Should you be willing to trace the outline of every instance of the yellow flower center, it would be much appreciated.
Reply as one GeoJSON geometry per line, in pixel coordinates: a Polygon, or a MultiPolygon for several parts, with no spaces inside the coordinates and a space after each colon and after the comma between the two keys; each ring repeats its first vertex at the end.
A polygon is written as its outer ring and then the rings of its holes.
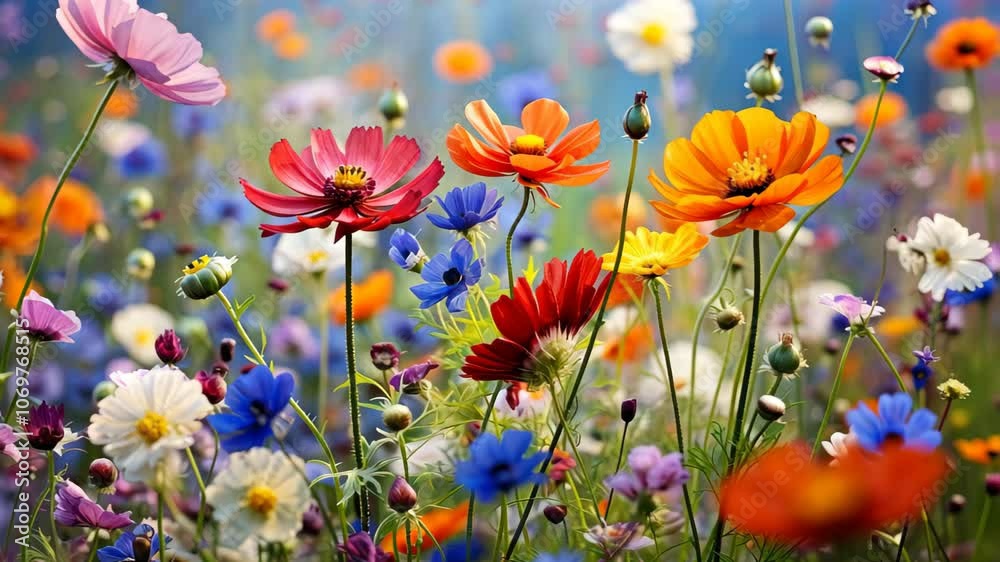
{"type": "Polygon", "coordinates": [[[136,431],[148,445],[152,445],[165,436],[168,432],[168,423],[166,418],[161,414],[151,411],[147,411],[143,417],[135,424],[136,431]]]}
{"type": "Polygon", "coordinates": [[[469,49],[455,49],[447,58],[446,64],[452,73],[459,75],[465,75],[474,73],[480,64],[480,58],[477,53],[469,49]]]}
{"type": "Polygon", "coordinates": [[[155,335],[153,331],[147,328],[138,328],[134,333],[133,340],[136,346],[143,347],[148,346],[153,344],[155,340],[155,335]]]}
{"type": "Polygon", "coordinates": [[[369,182],[366,171],[359,166],[340,166],[335,172],[333,178],[333,184],[336,188],[352,190],[365,188],[369,182]]]}
{"type": "Polygon", "coordinates": [[[806,483],[799,492],[793,508],[798,517],[809,523],[820,524],[841,520],[851,517],[864,501],[862,497],[847,479],[835,474],[826,473],[818,475],[806,483]]]}
{"type": "Polygon", "coordinates": [[[764,190],[774,179],[773,173],[766,163],[766,156],[755,156],[751,159],[750,155],[745,152],[742,160],[733,163],[727,170],[729,178],[729,187],[739,195],[747,191],[758,193],[764,190]]]}
{"type": "Polygon", "coordinates": [[[210,256],[204,255],[191,262],[183,268],[183,273],[187,275],[191,275],[196,273],[207,267],[211,260],[210,256]]]}
{"type": "Polygon", "coordinates": [[[276,508],[278,500],[278,495],[273,489],[265,485],[254,485],[248,491],[246,495],[246,501],[249,508],[258,514],[265,517],[271,514],[276,508]]]}
{"type": "Polygon", "coordinates": [[[667,29],[663,24],[655,22],[650,22],[645,25],[640,32],[641,39],[647,44],[655,47],[663,44],[667,35],[667,29]]]}
{"type": "Polygon", "coordinates": [[[516,137],[511,145],[512,152],[519,154],[544,155],[546,150],[546,142],[544,138],[540,136],[532,134],[527,134],[516,137]]]}
{"type": "Polygon", "coordinates": [[[943,267],[948,267],[951,262],[951,256],[947,249],[939,248],[934,251],[933,256],[934,261],[938,266],[943,267]]]}
{"type": "Polygon", "coordinates": [[[329,254],[325,251],[321,250],[314,250],[307,255],[306,258],[309,263],[313,265],[316,265],[326,260],[329,254]]]}

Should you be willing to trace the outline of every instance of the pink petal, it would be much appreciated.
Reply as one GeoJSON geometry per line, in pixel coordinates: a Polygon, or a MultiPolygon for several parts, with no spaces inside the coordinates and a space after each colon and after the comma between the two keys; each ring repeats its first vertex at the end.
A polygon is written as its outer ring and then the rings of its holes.
{"type": "Polygon", "coordinates": [[[339,166],[348,164],[345,155],[341,150],[334,136],[330,130],[320,129],[312,129],[311,136],[311,153],[316,166],[321,176],[328,178],[333,176],[334,172],[339,166]]]}
{"type": "Polygon", "coordinates": [[[263,211],[274,216],[287,217],[309,214],[319,211],[328,206],[328,202],[321,198],[279,195],[256,188],[241,178],[240,182],[244,189],[244,195],[249,201],[263,211]]]}
{"type": "Polygon", "coordinates": [[[383,145],[382,130],[378,127],[355,127],[350,132],[347,139],[345,148],[346,160],[349,165],[359,166],[370,173],[378,166],[381,158],[383,145]]]}
{"type": "Polygon", "coordinates": [[[388,190],[397,182],[418,162],[421,152],[416,141],[407,137],[398,136],[393,138],[383,154],[381,161],[372,173],[376,183],[376,188],[383,192],[388,190]]]}
{"type": "Polygon", "coordinates": [[[416,177],[408,183],[398,189],[367,201],[368,205],[388,206],[396,204],[407,195],[412,192],[416,192],[421,199],[425,197],[433,191],[438,185],[440,180],[444,174],[444,169],[443,165],[437,157],[430,165],[426,168],[416,177]]]}
{"type": "Polygon", "coordinates": [[[185,70],[200,60],[203,54],[201,43],[190,34],[181,34],[173,24],[166,19],[141,8],[132,20],[124,22],[115,27],[111,36],[119,56],[129,63],[138,76],[159,83],[167,83],[173,75],[185,70]]]}
{"type": "Polygon", "coordinates": [[[163,84],[152,81],[139,76],[139,80],[154,94],[168,101],[188,105],[215,105],[225,97],[227,90],[216,69],[197,63],[186,70],[172,77],[168,83],[163,84]]]}
{"type": "Polygon", "coordinates": [[[69,37],[85,56],[96,62],[102,63],[111,60],[115,54],[115,48],[111,38],[111,32],[118,24],[131,19],[138,10],[136,0],[60,0],[60,6],[56,12],[56,18],[69,37]]]}
{"type": "Polygon", "coordinates": [[[295,151],[287,140],[283,139],[271,147],[269,158],[269,163],[273,173],[281,182],[296,192],[308,196],[318,196],[323,194],[322,190],[325,180],[319,171],[308,165],[303,160],[295,151]]]}

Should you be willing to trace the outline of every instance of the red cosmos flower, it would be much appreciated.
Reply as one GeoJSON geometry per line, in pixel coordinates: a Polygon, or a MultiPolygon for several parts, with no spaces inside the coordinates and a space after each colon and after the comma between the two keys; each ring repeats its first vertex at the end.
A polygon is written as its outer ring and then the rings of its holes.
{"type": "Polygon", "coordinates": [[[284,138],[271,148],[269,163],[276,178],[300,195],[281,195],[258,189],[245,180],[240,181],[247,199],[266,213],[279,217],[296,217],[297,222],[277,225],[260,224],[264,237],[280,233],[300,232],[310,228],[325,228],[336,222],[335,242],[347,234],[362,230],[375,231],[406,221],[421,213],[426,207],[422,206],[425,197],[436,188],[444,173],[443,165],[437,158],[410,182],[396,189],[391,188],[417,163],[421,151],[413,139],[397,136],[383,149],[383,131],[378,127],[356,127],[351,130],[343,151],[329,130],[312,129],[311,145],[298,154],[284,138]]]}
{"type": "Polygon", "coordinates": [[[502,337],[472,347],[472,355],[467,356],[462,371],[463,377],[481,381],[500,380],[526,384],[530,390],[549,383],[566,374],[578,362],[577,335],[595,313],[607,288],[609,276],[599,280],[602,260],[594,252],[581,250],[568,266],[565,261],[553,259],[544,266],[543,280],[533,292],[526,278],[519,278],[514,288],[514,298],[503,295],[491,307],[492,317],[502,337]]]}
{"type": "Polygon", "coordinates": [[[874,455],[858,448],[852,449],[833,466],[811,461],[809,448],[799,442],[773,448],[751,463],[749,468],[726,479],[722,484],[720,502],[722,513],[739,531],[769,538],[785,544],[808,548],[863,535],[897,521],[918,516],[923,506],[935,498],[937,484],[949,471],[947,458],[941,452],[927,452],[911,448],[888,447],[874,455]]]}

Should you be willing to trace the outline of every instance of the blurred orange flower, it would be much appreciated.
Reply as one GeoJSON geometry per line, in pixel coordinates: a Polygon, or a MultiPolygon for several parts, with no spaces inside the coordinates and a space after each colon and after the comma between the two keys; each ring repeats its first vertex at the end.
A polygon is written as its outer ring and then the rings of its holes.
{"type": "Polygon", "coordinates": [[[634,304],[641,299],[644,289],[644,278],[631,275],[618,275],[615,280],[614,284],[611,288],[607,308],[612,309],[617,306],[634,304]]]}
{"type": "MultiPolygon", "coordinates": [[[[393,293],[394,279],[392,272],[388,270],[378,270],[373,272],[362,282],[353,284],[354,318],[356,322],[363,322],[372,318],[388,306],[393,293]]],[[[346,285],[342,285],[329,294],[328,305],[333,321],[340,326],[346,324],[347,317],[345,303],[346,285]]]]}
{"type": "Polygon", "coordinates": [[[479,43],[471,40],[457,40],[441,45],[435,52],[433,58],[434,69],[439,76],[448,81],[461,84],[474,82],[483,78],[490,73],[493,67],[493,59],[488,50],[479,43]]]}
{"type": "MultiPolygon", "coordinates": [[[[900,95],[890,91],[885,93],[876,123],[876,129],[897,123],[907,116],[908,106],[904,98],[900,95]]],[[[863,96],[856,102],[855,111],[855,126],[861,130],[867,130],[874,116],[875,109],[878,99],[878,93],[874,93],[863,96]]]]}
{"type": "MultiPolygon", "coordinates": [[[[435,550],[435,541],[440,545],[465,530],[469,507],[468,501],[452,508],[436,508],[421,514],[419,518],[434,540],[430,540],[419,526],[411,530],[411,544],[413,544],[413,553],[435,550]]],[[[383,538],[380,545],[383,551],[393,552],[392,542],[394,535],[396,540],[396,549],[403,554],[407,554],[407,542],[405,529],[401,527],[383,538]]]]}
{"type": "MultiPolygon", "coordinates": [[[[26,275],[17,262],[11,257],[6,257],[0,260],[0,271],[2,271],[3,277],[2,287],[0,290],[3,294],[3,301],[4,305],[8,310],[16,308],[21,289],[22,289],[26,280],[26,275]]],[[[41,293],[41,288],[33,280],[31,288],[41,293]]]]}
{"type": "Polygon", "coordinates": [[[731,221],[711,232],[717,236],[727,236],[749,229],[774,232],[791,220],[796,213],[789,205],[812,205],[822,202],[839,190],[843,183],[841,157],[832,155],[820,159],[829,139],[829,129],[811,113],[799,112],[788,122],[781,120],[769,109],[752,108],[739,111],[714,111],[704,116],[695,126],[690,139],[681,138],[670,142],[665,149],[663,162],[669,186],[652,171],[647,179],[666,200],[651,202],[655,210],[668,218],[692,222],[701,222],[733,217],[731,221]]]}
{"type": "Polygon", "coordinates": [[[274,46],[274,53],[280,58],[288,60],[292,60],[299,59],[307,53],[310,45],[308,37],[303,34],[296,32],[292,32],[284,35],[275,41],[274,46]]]}
{"type": "Polygon", "coordinates": [[[480,176],[495,177],[514,175],[521,184],[536,191],[552,206],[559,207],[549,196],[543,184],[552,184],[571,187],[590,184],[605,174],[610,168],[610,161],[581,165],[575,164],[596,150],[600,142],[600,126],[597,120],[573,128],[560,140],[570,120],[567,111],[556,101],[544,98],[528,103],[522,110],[521,119],[523,128],[503,124],[485,100],[477,100],[466,105],[465,115],[472,127],[481,135],[485,142],[479,140],[458,123],[450,130],[446,142],[449,153],[456,165],[469,172],[480,176]]]}
{"type": "MultiPolygon", "coordinates": [[[[85,185],[73,179],[67,179],[61,189],[52,211],[50,223],[69,236],[81,237],[95,224],[104,221],[104,212],[100,199],[85,185]]],[[[35,213],[41,217],[55,189],[57,178],[50,176],[43,176],[34,182],[24,194],[23,200],[30,213],[35,213]]]]}
{"type": "Polygon", "coordinates": [[[354,89],[359,91],[378,90],[388,85],[391,80],[387,70],[380,62],[365,62],[354,65],[347,72],[348,78],[348,82],[354,89]]]}
{"type": "Polygon", "coordinates": [[[941,70],[954,71],[987,67],[1000,51],[1000,29],[986,18],[955,19],[941,27],[932,41],[927,45],[925,53],[930,64],[941,70]]]}
{"type": "Polygon", "coordinates": [[[865,534],[894,522],[917,516],[925,503],[934,500],[936,484],[950,472],[945,454],[890,446],[875,455],[853,448],[834,466],[811,460],[809,448],[800,442],[773,448],[763,454],[744,470],[726,479],[721,487],[720,504],[722,513],[739,531],[765,537],[786,544],[809,548],[865,534]]]}
{"type": "Polygon", "coordinates": [[[640,322],[626,331],[623,335],[614,336],[605,344],[602,355],[605,360],[614,362],[620,360],[626,363],[630,363],[647,357],[653,346],[653,332],[647,324],[640,322]]]}
{"type": "MultiPolygon", "coordinates": [[[[594,198],[590,207],[590,224],[603,241],[610,242],[617,241],[620,233],[621,212],[624,202],[624,193],[619,194],[601,194],[594,198]]],[[[648,217],[646,202],[642,197],[637,194],[633,193],[630,199],[629,204],[626,230],[633,231],[645,224],[648,217]]]]}
{"type": "MultiPolygon", "coordinates": [[[[5,254],[22,255],[29,255],[35,251],[40,232],[41,220],[41,215],[32,208],[24,204],[17,194],[7,189],[4,185],[0,183],[0,248],[5,254]]],[[[4,281],[6,287],[8,281],[4,281]]]]}
{"type": "Polygon", "coordinates": [[[112,95],[105,110],[105,115],[111,118],[120,119],[127,119],[135,116],[138,111],[139,105],[139,99],[132,90],[125,88],[118,88],[112,95]]]}
{"type": "Polygon", "coordinates": [[[10,165],[18,165],[30,163],[34,159],[37,154],[37,149],[34,143],[28,136],[17,133],[0,133],[0,163],[10,165]]]}
{"type": "Polygon", "coordinates": [[[296,25],[294,13],[288,10],[283,9],[279,9],[270,12],[261,17],[258,21],[256,27],[256,32],[259,39],[265,42],[273,42],[294,31],[296,25]]]}
{"type": "Polygon", "coordinates": [[[993,435],[986,438],[972,439],[971,440],[959,439],[954,442],[956,449],[961,457],[971,462],[982,464],[990,464],[1000,458],[1000,435],[993,435]]]}

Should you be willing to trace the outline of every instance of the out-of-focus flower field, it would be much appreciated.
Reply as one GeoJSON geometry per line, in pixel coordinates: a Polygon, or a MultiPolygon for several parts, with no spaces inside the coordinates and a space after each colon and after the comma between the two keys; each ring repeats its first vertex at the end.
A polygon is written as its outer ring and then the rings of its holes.
{"type": "Polygon", "coordinates": [[[986,0],[510,0],[207,0],[0,0],[0,293],[10,321],[0,338],[0,561],[486,561],[565,562],[586,560],[992,562],[999,560],[1000,394],[996,366],[1000,120],[1000,6],[986,0]]]}

